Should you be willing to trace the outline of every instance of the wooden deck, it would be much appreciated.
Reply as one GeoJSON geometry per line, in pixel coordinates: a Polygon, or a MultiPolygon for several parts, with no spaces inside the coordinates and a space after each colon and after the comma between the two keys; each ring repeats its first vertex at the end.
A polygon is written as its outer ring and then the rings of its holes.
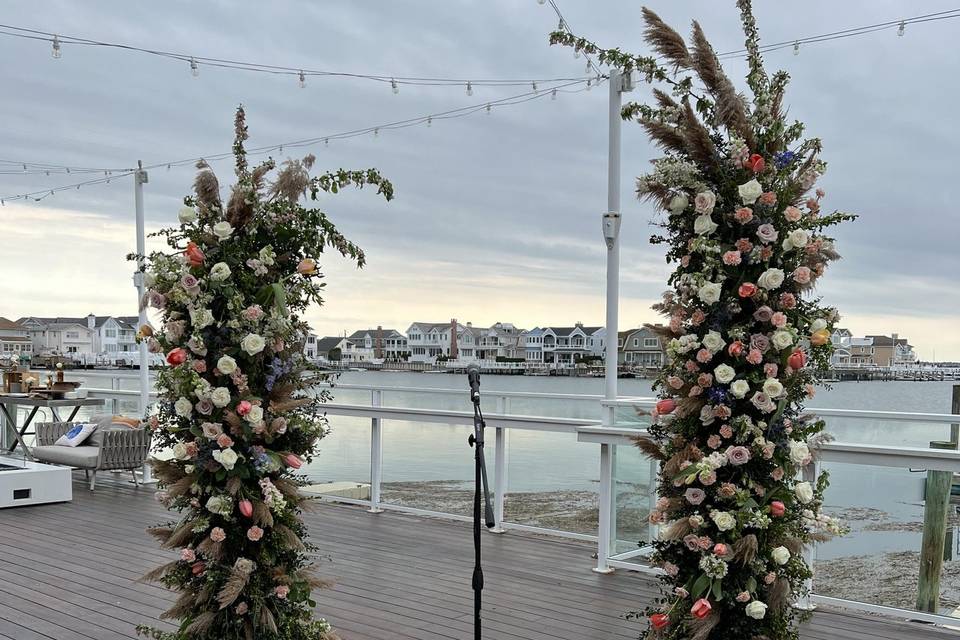
{"type": "MultiPolygon", "coordinates": [[[[164,510],[152,499],[152,491],[105,478],[92,495],[76,475],[73,503],[0,510],[0,640],[112,640],[132,638],[134,624],[147,623],[172,628],[155,618],[172,598],[162,587],[135,582],[145,571],[170,558],[144,532],[144,526],[167,519],[164,510]]],[[[326,616],[347,640],[461,640],[472,637],[472,542],[469,524],[389,513],[372,515],[356,507],[323,505],[308,516],[313,542],[320,547],[326,575],[338,580],[334,589],[316,594],[320,614],[326,616]]],[[[637,638],[640,624],[623,618],[626,612],[641,607],[657,592],[655,583],[642,574],[619,570],[615,575],[603,576],[590,572],[592,545],[513,533],[485,536],[484,637],[493,640],[588,640],[637,638]]],[[[850,638],[905,640],[956,638],[956,633],[923,625],[819,610],[801,636],[811,640],[850,638]]]]}

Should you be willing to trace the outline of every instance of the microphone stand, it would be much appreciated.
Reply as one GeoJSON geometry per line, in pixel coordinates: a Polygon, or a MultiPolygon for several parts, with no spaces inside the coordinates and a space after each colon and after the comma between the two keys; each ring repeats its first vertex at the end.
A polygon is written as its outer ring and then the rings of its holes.
{"type": "MultiPolygon", "coordinates": [[[[485,423],[480,406],[479,381],[476,388],[471,389],[472,400],[474,407],[474,433],[469,436],[468,444],[474,448],[475,466],[475,490],[473,514],[473,526],[475,557],[475,565],[472,578],[472,585],[474,592],[474,640],[481,640],[481,594],[483,587],[483,574],[481,564],[481,498],[484,502],[484,516],[486,527],[491,529],[496,525],[490,500],[484,453],[484,435],[485,423]]],[[[479,380],[479,372],[475,374],[479,380]]]]}

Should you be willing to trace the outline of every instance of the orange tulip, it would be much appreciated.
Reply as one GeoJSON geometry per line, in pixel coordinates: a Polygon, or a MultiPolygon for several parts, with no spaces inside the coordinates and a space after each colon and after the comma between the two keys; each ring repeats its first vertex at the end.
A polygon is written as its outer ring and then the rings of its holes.
{"type": "Polygon", "coordinates": [[[188,263],[191,267],[201,266],[204,262],[205,256],[202,250],[193,242],[189,242],[187,248],[184,253],[188,263]]]}
{"type": "Polygon", "coordinates": [[[813,333],[810,337],[810,343],[815,346],[821,346],[826,344],[830,341],[831,335],[829,330],[825,329],[821,329],[813,333]]]}
{"type": "Polygon", "coordinates": [[[317,272],[317,264],[315,260],[311,258],[302,259],[297,266],[297,272],[302,275],[315,275],[317,272]]]}

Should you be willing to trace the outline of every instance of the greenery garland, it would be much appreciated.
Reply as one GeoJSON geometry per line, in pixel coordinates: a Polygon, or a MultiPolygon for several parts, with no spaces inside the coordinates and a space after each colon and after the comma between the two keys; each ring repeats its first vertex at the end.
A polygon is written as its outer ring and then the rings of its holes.
{"type": "Polygon", "coordinates": [[[174,459],[153,463],[161,487],[156,498],[181,514],[179,520],[149,530],[165,548],[179,550],[180,557],[145,576],[181,593],[163,617],[180,621],[178,630],[171,633],[141,625],[137,632],[159,640],[329,640],[336,637],[326,621],[313,618],[312,590],[326,584],[313,573],[301,513],[309,499],[298,490],[305,480],[295,472],[311,460],[317,441],[325,435],[327,424],[320,406],[328,394],[316,390],[317,377],[302,354],[309,327],[300,317],[310,303],[322,304],[322,284],[316,259],[329,247],[363,266],[364,252],[341,235],[323,211],[299,204],[305,193],[315,200],[320,192],[335,193],[346,186],[372,186],[389,201],[393,196],[393,186],[375,170],[334,172],[311,178],[312,157],[284,162],[272,181],[273,159],[249,170],[244,145],[248,133],[242,107],[236,113],[234,150],[237,181],[226,204],[221,202],[219,182],[209,166],[200,161],[193,196],[185,198],[179,226],[159,232],[173,252],[150,254],[145,277],[149,290],[143,303],[159,310],[164,324],[158,333],[142,326],[139,335],[153,353],[165,353],[168,366],[158,373],[159,412],[148,420],[158,446],[173,450],[174,459]]]}
{"type": "Polygon", "coordinates": [[[787,122],[782,102],[788,75],[782,71],[768,77],[759,53],[758,37],[749,0],[738,0],[746,40],[752,105],[734,88],[698,23],[693,21],[690,45],[652,11],[644,8],[645,38],[660,58],[626,54],[617,49],[605,49],[563,30],[551,34],[551,43],[574,47],[624,71],[638,71],[649,82],[667,86],[653,89],[655,105],[628,104],[622,118],[637,121],[665,153],[637,183],[638,197],[650,200],[668,216],[651,242],[667,246],[667,261],[677,265],[668,281],[672,288],[654,308],[669,318],[668,326],[651,326],[668,341],[668,360],[654,384],[660,395],[649,432],[637,445],[660,462],[659,498],[650,520],[661,526],[652,560],[664,570],[665,596],[644,612],[650,623],[644,637],[670,640],[795,639],[797,611],[790,604],[802,594],[811,570],[802,557],[803,546],[844,532],[844,526],[821,512],[826,473],[812,483],[798,478],[826,437],[823,422],[802,411],[832,353],[831,334],[839,315],[810,294],[828,263],[839,258],[824,229],[855,217],[846,213],[821,214],[822,189],[809,193],[825,169],[818,139],[802,140],[803,124],[787,122]]]}

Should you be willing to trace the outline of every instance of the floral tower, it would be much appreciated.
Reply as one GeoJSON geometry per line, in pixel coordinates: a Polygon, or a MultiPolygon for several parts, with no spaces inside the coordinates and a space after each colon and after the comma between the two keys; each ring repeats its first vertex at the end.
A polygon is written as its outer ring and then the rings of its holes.
{"type": "Polygon", "coordinates": [[[652,202],[665,216],[652,243],[665,245],[667,261],[676,265],[662,300],[655,308],[670,319],[661,330],[667,339],[669,360],[654,383],[660,394],[649,436],[637,444],[661,463],[657,505],[649,518],[662,527],[652,560],[664,570],[665,597],[649,608],[646,637],[676,640],[780,640],[797,637],[793,601],[802,595],[811,571],[801,554],[804,546],[842,532],[839,523],[820,513],[827,476],[810,483],[799,476],[823,440],[823,422],[802,411],[803,400],[813,394],[819,371],[828,367],[836,310],[822,306],[811,293],[828,264],[839,257],[825,229],[854,216],[820,211],[824,192],[813,187],[825,169],[819,139],[802,140],[804,125],[787,121],[783,99],[789,75],[764,71],[750,0],[738,0],[747,44],[749,100],[735,90],[698,23],[693,21],[690,45],[654,13],[644,8],[646,41],[662,60],[603,48],[563,30],[552,34],[551,40],[597,56],[601,62],[639,75],[653,85],[654,106],[633,104],[624,107],[623,119],[636,120],[665,153],[637,183],[638,197],[652,202]]]}
{"type": "Polygon", "coordinates": [[[168,365],[158,373],[159,412],[149,420],[158,445],[173,450],[174,459],[153,463],[161,486],[157,498],[180,516],[176,521],[150,530],[164,548],[178,551],[179,557],[147,575],[181,594],[163,617],[180,622],[174,633],[139,626],[139,633],[160,640],[326,640],[335,637],[326,622],[313,616],[312,590],[323,585],[307,558],[306,528],[300,516],[307,498],[298,490],[304,479],[296,471],[309,461],[327,426],[319,407],[326,396],[314,387],[316,380],[302,354],[308,328],[301,315],[311,303],[321,304],[322,282],[315,259],[329,247],[363,265],[363,251],[343,237],[323,212],[299,203],[304,194],[315,200],[320,191],[334,193],[345,187],[370,185],[390,201],[393,187],[374,170],[337,172],[310,177],[314,157],[284,163],[271,181],[275,165],[271,159],[250,170],[244,148],[247,132],[243,108],[237,110],[234,148],[237,181],[225,203],[221,201],[218,179],[202,160],[192,196],[185,198],[179,226],[161,231],[171,251],[150,254],[145,276],[149,289],[145,302],[159,310],[164,326],[155,334],[146,326],[140,332],[152,352],[165,354],[168,365]]]}

